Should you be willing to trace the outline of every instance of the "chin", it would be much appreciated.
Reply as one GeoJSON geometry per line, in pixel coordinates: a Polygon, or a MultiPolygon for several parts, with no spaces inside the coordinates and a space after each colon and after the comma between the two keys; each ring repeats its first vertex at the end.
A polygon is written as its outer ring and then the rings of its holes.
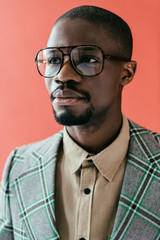
{"type": "Polygon", "coordinates": [[[91,108],[86,109],[83,113],[79,114],[74,114],[73,112],[69,111],[63,112],[62,114],[62,112],[58,114],[55,110],[54,113],[54,115],[56,122],[64,126],[74,126],[83,125],[89,122],[93,114],[93,109],[91,108]]]}

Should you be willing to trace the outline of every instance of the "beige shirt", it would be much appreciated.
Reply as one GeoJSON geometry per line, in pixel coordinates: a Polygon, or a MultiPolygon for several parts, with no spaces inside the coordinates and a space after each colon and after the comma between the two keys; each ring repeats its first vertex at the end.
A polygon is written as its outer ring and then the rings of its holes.
{"type": "Polygon", "coordinates": [[[112,144],[96,155],[90,154],[80,147],[71,139],[66,130],[64,132],[63,144],[60,151],[59,160],[57,165],[56,178],[56,221],[57,227],[61,240],[105,240],[110,239],[116,213],[126,164],[126,157],[129,141],[129,127],[128,120],[123,115],[123,123],[122,128],[118,136],[112,144]]]}

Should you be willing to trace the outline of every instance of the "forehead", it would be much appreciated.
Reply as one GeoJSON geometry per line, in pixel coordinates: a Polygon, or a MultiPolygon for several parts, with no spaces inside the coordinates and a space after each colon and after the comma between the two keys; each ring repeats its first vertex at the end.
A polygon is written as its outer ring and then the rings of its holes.
{"type": "Polygon", "coordinates": [[[48,42],[47,47],[61,47],[66,46],[87,45],[94,45],[100,47],[105,53],[110,54],[116,54],[118,50],[118,44],[114,41],[112,39],[109,34],[109,32],[107,35],[107,29],[105,29],[101,27],[83,20],[79,19],[70,20],[66,19],[67,20],[61,20],[58,22],[56,24],[53,28],[50,36],[48,42]]]}

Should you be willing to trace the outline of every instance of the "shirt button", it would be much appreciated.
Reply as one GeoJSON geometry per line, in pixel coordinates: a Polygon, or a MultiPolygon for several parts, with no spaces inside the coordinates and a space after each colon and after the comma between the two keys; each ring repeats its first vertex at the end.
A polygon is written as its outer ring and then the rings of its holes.
{"type": "Polygon", "coordinates": [[[85,238],[81,238],[78,240],[85,240],[85,238]]]}
{"type": "Polygon", "coordinates": [[[89,194],[91,190],[89,188],[85,188],[84,191],[85,194],[89,194]]]}
{"type": "Polygon", "coordinates": [[[93,163],[93,160],[89,159],[91,160],[88,160],[88,163],[93,163]]]}

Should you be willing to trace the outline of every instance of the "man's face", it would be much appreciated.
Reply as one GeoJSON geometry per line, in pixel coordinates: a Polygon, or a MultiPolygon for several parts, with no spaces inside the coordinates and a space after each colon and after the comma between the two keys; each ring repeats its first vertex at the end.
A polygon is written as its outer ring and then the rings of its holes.
{"type": "MultiPolygon", "coordinates": [[[[88,127],[92,125],[98,125],[103,123],[106,119],[117,111],[121,112],[121,95],[122,87],[121,83],[122,77],[123,63],[121,62],[113,61],[105,59],[103,71],[99,75],[92,77],[85,77],[80,75],[73,69],[68,56],[64,56],[64,63],[59,73],[54,77],[50,79],[44,79],[51,98],[55,116],[56,119],[60,124],[68,126],[77,125],[82,125],[88,127]]],[[[62,47],[82,45],[94,45],[100,47],[105,54],[119,56],[119,49],[118,44],[111,39],[104,30],[88,22],[77,19],[75,20],[63,20],[58,22],[54,27],[50,36],[47,47],[62,47]]],[[[63,52],[68,54],[68,49],[64,47],[63,52]]]]}

